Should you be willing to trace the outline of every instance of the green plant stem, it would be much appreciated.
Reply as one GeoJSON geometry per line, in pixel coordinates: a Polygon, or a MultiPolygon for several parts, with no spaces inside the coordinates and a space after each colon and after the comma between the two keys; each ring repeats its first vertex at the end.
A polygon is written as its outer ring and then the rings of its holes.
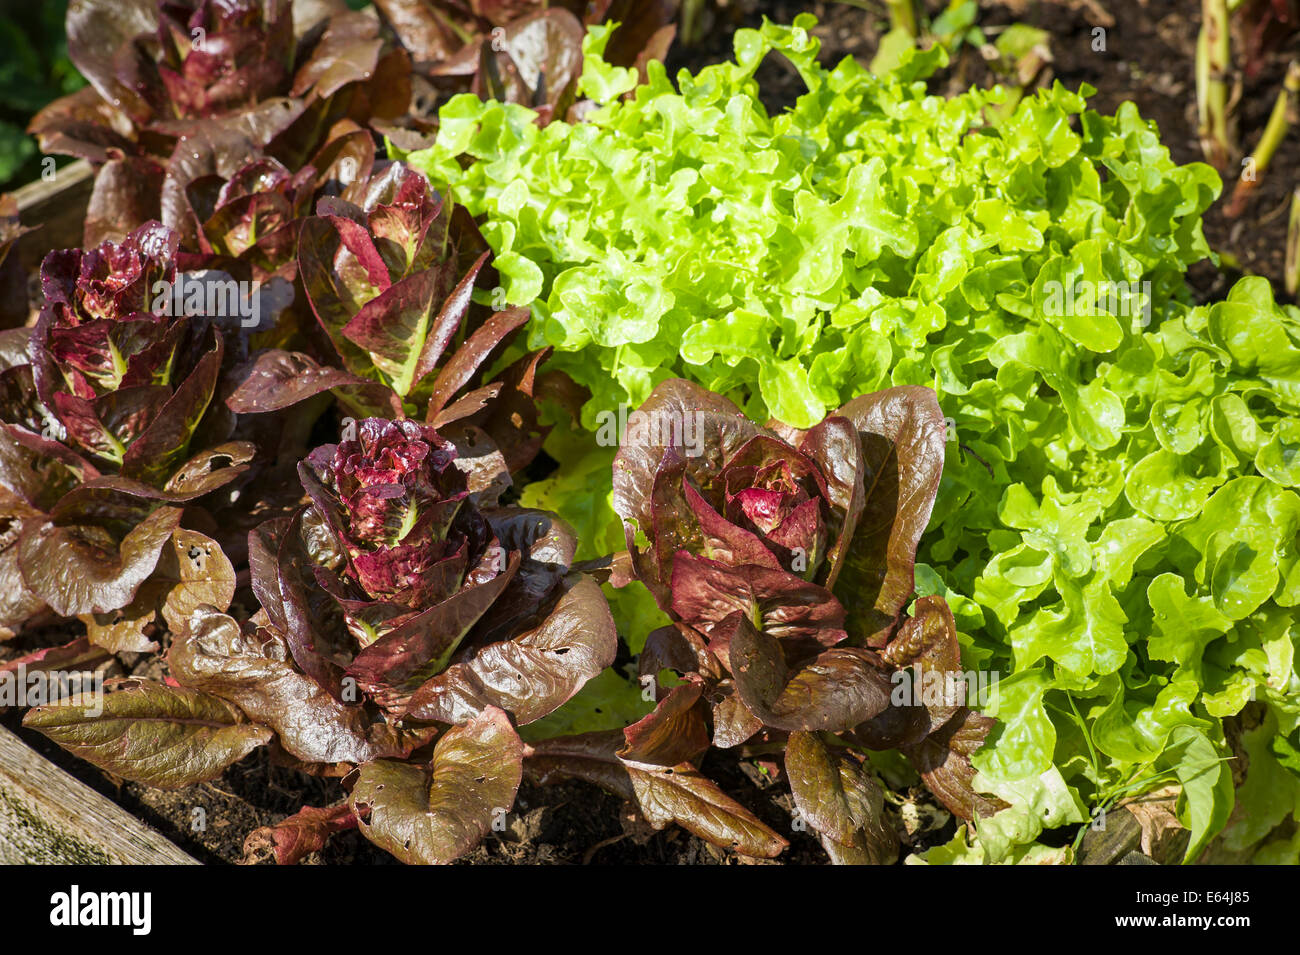
{"type": "Polygon", "coordinates": [[[683,0],[680,13],[681,41],[684,46],[691,47],[697,44],[701,38],[705,5],[705,0],[683,0]]]}
{"type": "Polygon", "coordinates": [[[1225,217],[1234,218],[1242,213],[1248,200],[1259,184],[1260,179],[1270,166],[1272,158],[1295,122],[1300,105],[1300,61],[1293,60],[1289,65],[1282,89],[1278,94],[1268,121],[1252,155],[1247,158],[1253,161],[1236,184],[1231,198],[1225,209],[1225,217]]]}
{"type": "Polygon", "coordinates": [[[1087,725],[1079,712],[1071,694],[1067,690],[1065,694],[1074,718],[1082,732],[1088,749],[1094,772],[1099,788],[1101,784],[1101,777],[1100,762],[1087,725]]]}
{"type": "Polygon", "coordinates": [[[1293,190],[1290,210],[1284,270],[1285,287],[1288,293],[1294,296],[1300,286],[1300,186],[1293,190]]]}
{"type": "Polygon", "coordinates": [[[889,13],[892,28],[902,30],[914,38],[919,36],[919,27],[915,4],[915,0],[885,0],[889,13]]]}
{"type": "Polygon", "coordinates": [[[1227,0],[1202,0],[1202,27],[1198,37],[1196,70],[1197,82],[1199,133],[1204,154],[1210,163],[1220,169],[1225,168],[1232,150],[1228,132],[1227,112],[1228,92],[1227,81],[1231,58],[1230,37],[1227,0]]]}

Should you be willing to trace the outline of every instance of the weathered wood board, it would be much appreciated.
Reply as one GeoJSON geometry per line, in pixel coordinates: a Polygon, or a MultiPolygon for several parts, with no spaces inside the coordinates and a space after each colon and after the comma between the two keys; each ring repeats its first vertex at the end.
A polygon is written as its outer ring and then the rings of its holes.
{"type": "Polygon", "coordinates": [[[23,225],[41,227],[19,238],[15,250],[26,269],[35,270],[46,253],[52,249],[81,247],[82,243],[84,220],[94,181],[94,170],[85,160],[78,160],[57,170],[51,180],[39,179],[16,190],[13,194],[19,208],[19,218],[23,225]]]}
{"type": "Polygon", "coordinates": [[[15,735],[0,726],[0,864],[198,864],[196,860],[119,807],[29,748],[15,735]]]}

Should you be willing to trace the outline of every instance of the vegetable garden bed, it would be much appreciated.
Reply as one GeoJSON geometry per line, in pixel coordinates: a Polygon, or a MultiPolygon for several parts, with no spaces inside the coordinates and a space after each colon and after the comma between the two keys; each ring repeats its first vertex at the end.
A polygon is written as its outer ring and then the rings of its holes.
{"type": "MultiPolygon", "coordinates": [[[[746,4],[687,4],[728,41],[669,52],[677,3],[563,4],[519,16],[466,11],[451,31],[419,4],[86,2],[68,13],[69,53],[92,85],[43,109],[31,125],[44,150],[80,159],[0,205],[0,278],[25,285],[31,309],[0,334],[0,682],[29,698],[1,700],[0,782],[0,860],[411,863],[689,862],[990,863],[1296,862],[1300,776],[1296,606],[1300,604],[1300,319],[1274,255],[1285,150],[1226,212],[1216,170],[1237,157],[1218,134],[1222,87],[1203,88],[1200,139],[1171,103],[1196,81],[1178,7],[1151,2],[1129,27],[1095,4],[931,4],[911,26],[838,5],[775,4],[773,23],[746,4]],[[1123,95],[1141,69],[1156,70],[1164,140],[1123,95]]],[[[1250,83],[1281,82],[1284,64],[1247,45],[1250,83]]],[[[1243,137],[1261,110],[1238,110],[1243,137]]]]}

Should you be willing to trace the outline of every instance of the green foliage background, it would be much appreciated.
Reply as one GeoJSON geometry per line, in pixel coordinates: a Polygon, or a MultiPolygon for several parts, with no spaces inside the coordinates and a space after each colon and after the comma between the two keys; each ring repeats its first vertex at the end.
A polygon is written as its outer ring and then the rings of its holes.
{"type": "Polygon", "coordinates": [[[85,82],[68,58],[64,30],[65,0],[40,0],[36,2],[8,4],[0,14],[0,189],[12,189],[37,177],[42,172],[36,142],[24,132],[30,118],[50,101],[85,86],[85,82]]]}

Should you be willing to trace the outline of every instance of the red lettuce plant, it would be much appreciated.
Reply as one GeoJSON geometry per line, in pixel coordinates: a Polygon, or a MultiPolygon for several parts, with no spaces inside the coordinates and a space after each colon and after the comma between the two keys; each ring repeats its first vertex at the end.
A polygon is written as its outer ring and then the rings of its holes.
{"type": "Polygon", "coordinates": [[[242,624],[213,607],[199,607],[167,656],[178,687],[153,682],[107,696],[104,719],[73,703],[32,710],[25,720],[70,750],[119,775],[173,787],[211,778],[254,746],[273,739],[293,763],[314,772],[345,776],[348,802],[326,810],[307,808],[270,833],[282,861],[292,861],[336,830],[358,825],[365,836],[407,862],[448,862],[469,849],[513,803],[525,750],[514,727],[550,714],[613,661],[617,637],[608,608],[595,580],[570,569],[574,544],[569,528],[545,512],[475,505],[453,446],[429,426],[408,420],[367,419],[342,443],[316,449],[299,468],[310,503],[291,517],[273,520],[250,535],[252,583],[263,609],[242,624]],[[146,750],[153,755],[142,773],[131,758],[146,750]],[[198,707],[210,713],[207,723],[190,717],[198,707]],[[164,738],[180,742],[164,752],[164,738]]]}
{"type": "Polygon", "coordinates": [[[211,155],[183,158],[170,165],[164,187],[167,208],[183,238],[181,262],[191,268],[215,268],[260,283],[276,277],[292,282],[297,275],[297,242],[302,220],[310,215],[318,198],[336,196],[361,202],[375,162],[375,145],[370,133],[349,120],[342,120],[330,132],[326,141],[308,163],[295,172],[273,156],[258,154],[245,159],[230,175],[222,175],[211,155]]]}
{"type": "Polygon", "coordinates": [[[406,113],[410,98],[409,59],[404,51],[385,42],[375,17],[342,10],[317,23],[294,23],[291,0],[89,0],[69,7],[66,24],[69,56],[91,85],[47,106],[29,127],[45,152],[83,157],[99,166],[86,220],[86,244],[120,234],[153,217],[180,229],[178,205],[189,175],[202,165],[229,178],[250,155],[262,151],[296,170],[320,149],[334,124],[345,119],[364,125],[377,118],[394,119],[406,113]]]}
{"type": "Polygon", "coordinates": [[[110,649],[140,650],[154,647],[144,632],[160,610],[174,630],[197,602],[228,603],[233,593],[233,571],[219,547],[204,535],[180,526],[181,511],[244,473],[255,449],[245,442],[231,441],[231,421],[213,401],[222,368],[223,340],[216,318],[178,313],[170,291],[177,281],[176,236],[156,221],[140,227],[119,244],[107,242],[94,249],[57,251],[47,256],[40,273],[45,302],[35,327],[3,332],[0,359],[0,501],[5,527],[0,562],[4,588],[0,627],[13,628],[45,606],[62,616],[81,616],[93,641],[110,649]]]}
{"type": "Polygon", "coordinates": [[[400,163],[390,163],[367,181],[359,205],[337,196],[320,200],[316,215],[302,220],[297,256],[298,274],[307,299],[335,357],[323,364],[307,353],[268,348],[256,357],[242,384],[227,402],[234,412],[274,412],[329,390],[351,414],[418,415],[439,429],[454,428],[458,444],[475,443],[487,453],[504,455],[507,470],[518,470],[536,454],[542,438],[532,398],[536,369],[546,353],[526,355],[489,382],[483,377],[516,330],[528,320],[526,309],[492,311],[474,305],[471,295],[490,255],[475,225],[463,209],[452,209],[431,189],[425,176],[400,163]]]}
{"type": "MultiPolygon", "coordinates": [[[[415,110],[430,117],[444,98],[459,92],[471,92],[480,97],[525,105],[537,111],[543,124],[557,117],[564,118],[576,100],[576,88],[583,64],[582,42],[586,28],[598,24],[618,24],[607,46],[607,63],[644,70],[648,59],[664,60],[675,34],[674,20],[679,4],[676,0],[571,0],[557,3],[546,0],[517,0],[468,4],[450,0],[378,0],[375,6],[408,51],[415,65],[415,110]]],[[[411,151],[428,145],[417,137],[408,139],[410,127],[427,132],[430,126],[419,115],[407,118],[407,128],[383,127],[400,147],[411,151]]]]}
{"type": "Polygon", "coordinates": [[[632,420],[614,464],[614,504],[624,520],[633,575],[645,583],[675,625],[651,633],[639,662],[642,680],[655,689],[657,709],[625,731],[537,743],[534,767],[539,776],[576,775],[595,779],[634,799],[657,828],[675,820],[702,837],[747,854],[773,855],[785,841],[723,795],[695,769],[708,747],[780,751],[799,812],[836,862],[888,862],[897,857],[897,838],[883,816],[883,792],[864,763],[862,750],[902,748],[940,801],[961,818],[992,814],[997,803],[972,791],[969,758],[992,724],[966,707],[955,681],[962,670],[952,614],[941,597],[914,599],[914,551],[930,515],[943,468],[945,424],[932,391],[914,386],[891,389],[855,399],[808,431],[751,423],[731,402],[683,379],[660,384],[632,420]],[[949,690],[897,704],[898,670],[914,667],[949,690]]]}
{"type": "Polygon", "coordinates": [[[521,104],[537,110],[542,124],[557,116],[563,117],[576,98],[576,86],[583,66],[582,41],[586,31],[578,18],[563,8],[540,9],[480,33],[457,53],[428,70],[435,78],[458,78],[468,82],[468,91],[482,98],[521,104]]]}

